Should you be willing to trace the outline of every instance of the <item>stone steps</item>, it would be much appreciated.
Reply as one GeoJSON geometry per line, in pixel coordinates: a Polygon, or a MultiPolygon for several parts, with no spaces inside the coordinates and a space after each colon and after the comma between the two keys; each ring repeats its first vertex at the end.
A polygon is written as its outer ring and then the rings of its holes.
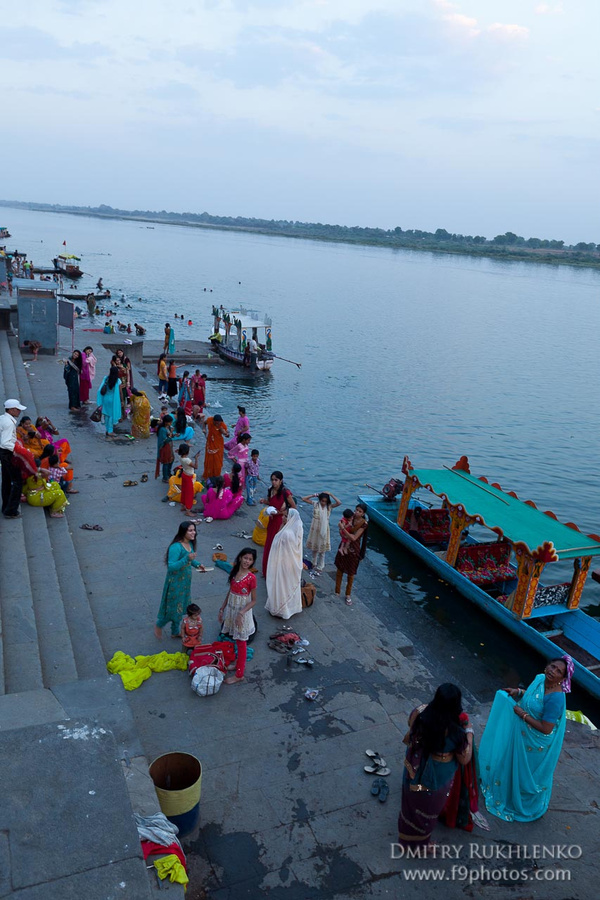
{"type": "MultiPolygon", "coordinates": [[[[22,519],[13,521],[3,520],[0,526],[5,537],[0,548],[0,628],[2,635],[2,675],[0,691],[10,693],[47,688],[77,680],[106,674],[105,663],[85,588],[66,519],[50,519],[44,511],[22,504],[22,519]]],[[[27,412],[35,421],[37,410],[29,377],[23,365],[16,339],[0,332],[0,359],[3,386],[7,397],[12,393],[28,407],[27,412]]]]}
{"type": "Polygon", "coordinates": [[[38,644],[44,686],[51,689],[54,685],[76,680],[78,676],[70,634],[67,622],[49,534],[61,520],[50,520],[43,508],[32,508],[24,511],[30,513],[22,518],[34,612],[37,626],[38,644]]]}
{"type": "Polygon", "coordinates": [[[106,661],[101,646],[94,618],[69,529],[67,509],[67,518],[53,521],[49,534],[65,615],[69,629],[78,678],[92,678],[106,675],[106,661]]]}
{"type": "Polygon", "coordinates": [[[24,518],[13,520],[2,519],[0,523],[0,607],[2,626],[3,672],[3,693],[15,693],[40,689],[44,687],[39,649],[37,626],[32,589],[29,578],[29,568],[24,535],[24,518]]]}

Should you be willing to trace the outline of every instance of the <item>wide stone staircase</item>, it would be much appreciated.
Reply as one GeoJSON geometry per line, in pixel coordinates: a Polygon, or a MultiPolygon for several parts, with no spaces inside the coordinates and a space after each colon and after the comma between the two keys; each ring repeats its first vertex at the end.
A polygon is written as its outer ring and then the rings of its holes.
{"type": "MultiPolygon", "coordinates": [[[[85,678],[106,676],[105,662],[79,565],[69,530],[68,519],[50,519],[43,509],[21,504],[22,518],[14,520],[0,519],[0,623],[1,639],[0,694],[12,694],[47,688],[85,678]]],[[[0,331],[0,370],[3,398],[18,397],[33,420],[37,417],[35,403],[16,339],[0,331]]]]}
{"type": "MultiPolygon", "coordinates": [[[[146,815],[157,813],[158,805],[127,699],[120,683],[108,675],[93,613],[69,528],[69,518],[51,519],[43,509],[21,504],[21,518],[10,520],[0,516],[0,765],[4,774],[0,788],[0,896],[28,899],[41,896],[53,900],[67,896],[84,896],[91,900],[123,895],[134,900],[148,900],[159,888],[156,878],[148,877],[131,809],[146,815]],[[32,865],[28,850],[34,832],[38,865],[32,865]],[[67,854],[54,853],[56,846],[69,847],[67,854]],[[93,783],[99,790],[82,790],[93,783]]],[[[0,330],[0,399],[19,398],[34,422],[38,412],[16,337],[0,330]]],[[[182,885],[162,884],[175,897],[183,896],[182,885]]]]}

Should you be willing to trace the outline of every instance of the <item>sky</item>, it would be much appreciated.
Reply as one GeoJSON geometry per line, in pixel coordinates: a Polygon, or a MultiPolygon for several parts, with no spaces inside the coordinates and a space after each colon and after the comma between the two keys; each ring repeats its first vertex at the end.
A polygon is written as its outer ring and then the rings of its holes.
{"type": "Polygon", "coordinates": [[[367,226],[416,228],[492,236],[510,230],[524,236],[600,242],[600,181],[598,177],[600,105],[597,41],[600,30],[600,2],[591,0],[197,0],[0,0],[3,25],[0,35],[3,116],[1,198],[65,204],[198,212],[367,226]]]}

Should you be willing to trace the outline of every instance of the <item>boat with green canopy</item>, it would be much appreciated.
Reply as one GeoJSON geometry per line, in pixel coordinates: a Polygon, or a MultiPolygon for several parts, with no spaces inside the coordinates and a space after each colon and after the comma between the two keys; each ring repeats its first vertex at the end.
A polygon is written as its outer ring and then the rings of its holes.
{"type": "Polygon", "coordinates": [[[521,501],[514,491],[504,491],[499,484],[471,474],[467,457],[462,457],[454,466],[440,469],[415,469],[407,456],[402,464],[405,479],[400,497],[389,500],[384,496],[361,495],[359,499],[367,505],[370,518],[404,546],[413,552],[446,581],[545,656],[556,656],[567,651],[575,661],[575,681],[600,700],[600,623],[578,607],[593,556],[600,555],[600,535],[583,534],[573,522],[561,523],[551,510],[541,511],[532,500],[521,501]],[[569,581],[549,584],[542,580],[552,564],[565,563],[572,565],[569,581]],[[423,501],[422,489],[437,497],[437,504],[423,501]]]}

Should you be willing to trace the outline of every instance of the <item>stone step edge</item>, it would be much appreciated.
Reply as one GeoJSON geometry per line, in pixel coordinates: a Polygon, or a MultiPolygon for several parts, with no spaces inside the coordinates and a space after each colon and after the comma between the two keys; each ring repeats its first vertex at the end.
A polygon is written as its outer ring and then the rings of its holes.
{"type": "Polygon", "coordinates": [[[106,660],[101,644],[94,615],[70,530],[68,510],[65,519],[55,521],[50,534],[50,538],[67,624],[69,630],[77,672],[80,678],[89,678],[106,675],[106,660]]]}
{"type": "Polygon", "coordinates": [[[39,653],[39,637],[35,606],[27,561],[27,552],[22,519],[11,521],[11,529],[13,540],[8,540],[4,528],[0,545],[0,605],[2,624],[4,695],[44,688],[41,661],[39,653]],[[21,622],[27,621],[34,636],[25,642],[9,641],[7,624],[10,618],[21,622]],[[15,592],[4,588],[2,583],[7,571],[9,578],[18,578],[19,591],[16,597],[15,592]],[[7,560],[10,552],[12,565],[7,560]]]}
{"type": "Polygon", "coordinates": [[[44,686],[51,688],[55,685],[77,680],[77,671],[71,637],[67,622],[50,534],[60,520],[51,520],[43,508],[29,508],[23,519],[23,527],[38,638],[39,655],[41,662],[44,686]]]}

